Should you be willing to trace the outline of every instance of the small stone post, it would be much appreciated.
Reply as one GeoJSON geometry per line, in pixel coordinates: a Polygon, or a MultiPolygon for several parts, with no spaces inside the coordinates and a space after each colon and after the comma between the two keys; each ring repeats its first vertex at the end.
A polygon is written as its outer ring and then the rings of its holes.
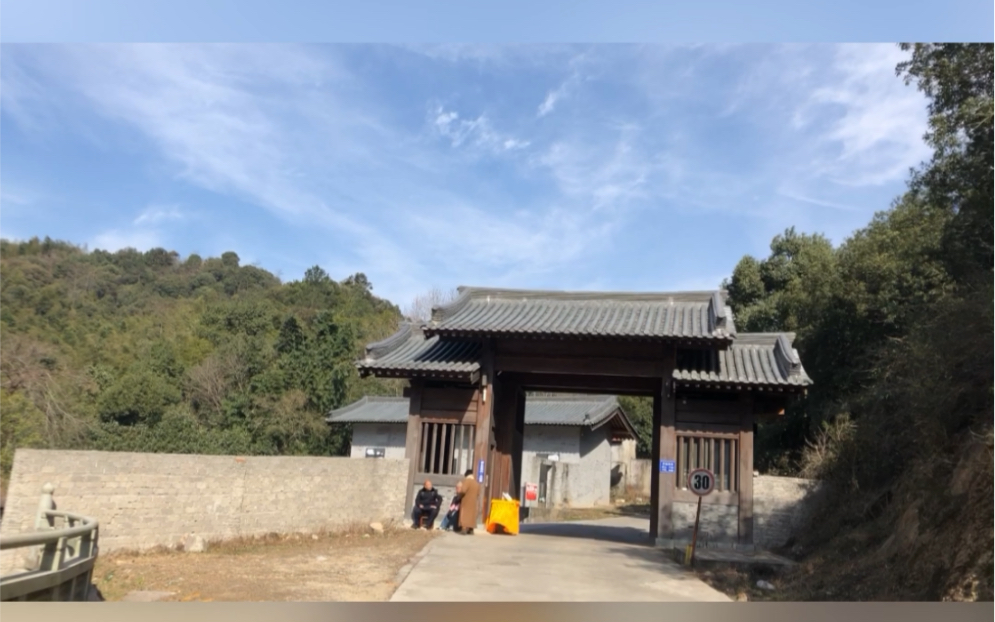
{"type": "Polygon", "coordinates": [[[35,529],[40,530],[54,528],[54,520],[45,513],[55,509],[55,505],[53,496],[54,490],[54,486],[50,483],[46,483],[42,489],[42,495],[40,500],[36,517],[35,529]]]}
{"type": "MultiPolygon", "coordinates": [[[[54,520],[45,513],[54,509],[55,505],[53,496],[54,492],[54,486],[50,483],[46,483],[42,488],[42,494],[40,499],[36,516],[35,526],[35,530],[40,531],[44,531],[54,529],[54,520]]],[[[23,554],[23,564],[26,569],[40,569],[44,555],[44,546],[40,545],[31,548],[23,554]]]]}

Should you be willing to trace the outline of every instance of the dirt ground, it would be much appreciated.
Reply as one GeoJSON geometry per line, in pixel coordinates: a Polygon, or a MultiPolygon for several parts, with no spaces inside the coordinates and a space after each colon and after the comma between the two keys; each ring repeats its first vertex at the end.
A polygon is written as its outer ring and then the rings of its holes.
{"type": "Polygon", "coordinates": [[[785,600],[781,586],[780,573],[765,569],[746,570],[721,564],[714,564],[707,567],[694,569],[695,574],[703,581],[737,601],[772,601],[785,600]],[[757,580],[763,580],[775,586],[775,590],[771,591],[762,589],[757,586],[757,580]]]}
{"type": "Polygon", "coordinates": [[[397,587],[395,581],[397,574],[436,534],[422,530],[398,529],[379,534],[356,532],[322,535],[304,535],[273,537],[252,541],[231,542],[211,545],[204,553],[165,551],[100,555],[94,573],[94,583],[106,601],[118,601],[134,591],[171,593],[162,601],[386,601],[397,587]]]}

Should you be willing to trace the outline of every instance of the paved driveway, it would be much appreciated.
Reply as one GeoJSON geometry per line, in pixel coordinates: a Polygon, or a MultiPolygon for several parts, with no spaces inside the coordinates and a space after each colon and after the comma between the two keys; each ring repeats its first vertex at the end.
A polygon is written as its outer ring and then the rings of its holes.
{"type": "Polygon", "coordinates": [[[523,525],[519,536],[493,535],[482,532],[470,537],[447,533],[430,543],[392,597],[391,601],[423,601],[446,602],[467,601],[490,602],[538,601],[565,602],[730,601],[728,597],[706,584],[665,556],[663,551],[648,546],[648,520],[632,518],[615,518],[595,521],[523,525]]]}

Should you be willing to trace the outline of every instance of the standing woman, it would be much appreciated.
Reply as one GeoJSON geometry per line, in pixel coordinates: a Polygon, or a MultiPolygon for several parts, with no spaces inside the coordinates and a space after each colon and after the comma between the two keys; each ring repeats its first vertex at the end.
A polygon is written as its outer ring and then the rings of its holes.
{"type": "Polygon", "coordinates": [[[462,533],[472,535],[477,524],[478,498],[479,484],[473,476],[473,470],[467,470],[462,485],[463,496],[460,503],[459,514],[459,528],[462,533]]]}

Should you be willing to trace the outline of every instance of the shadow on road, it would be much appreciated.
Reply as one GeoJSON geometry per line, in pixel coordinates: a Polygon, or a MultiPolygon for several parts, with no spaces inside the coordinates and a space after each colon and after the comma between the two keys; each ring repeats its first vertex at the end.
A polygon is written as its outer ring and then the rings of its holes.
{"type": "Polygon", "coordinates": [[[655,547],[648,530],[648,521],[645,527],[621,524],[611,524],[612,518],[603,521],[547,523],[527,523],[520,526],[520,534],[582,539],[606,542],[627,546],[610,547],[607,552],[620,554],[631,559],[636,565],[665,574],[676,580],[698,581],[696,575],[675,562],[671,551],[655,547]]]}
{"type": "Polygon", "coordinates": [[[561,523],[528,523],[520,526],[520,533],[547,536],[585,539],[637,545],[650,545],[651,541],[648,529],[641,529],[636,527],[605,524],[597,524],[574,522],[563,522],[561,523]]]}

